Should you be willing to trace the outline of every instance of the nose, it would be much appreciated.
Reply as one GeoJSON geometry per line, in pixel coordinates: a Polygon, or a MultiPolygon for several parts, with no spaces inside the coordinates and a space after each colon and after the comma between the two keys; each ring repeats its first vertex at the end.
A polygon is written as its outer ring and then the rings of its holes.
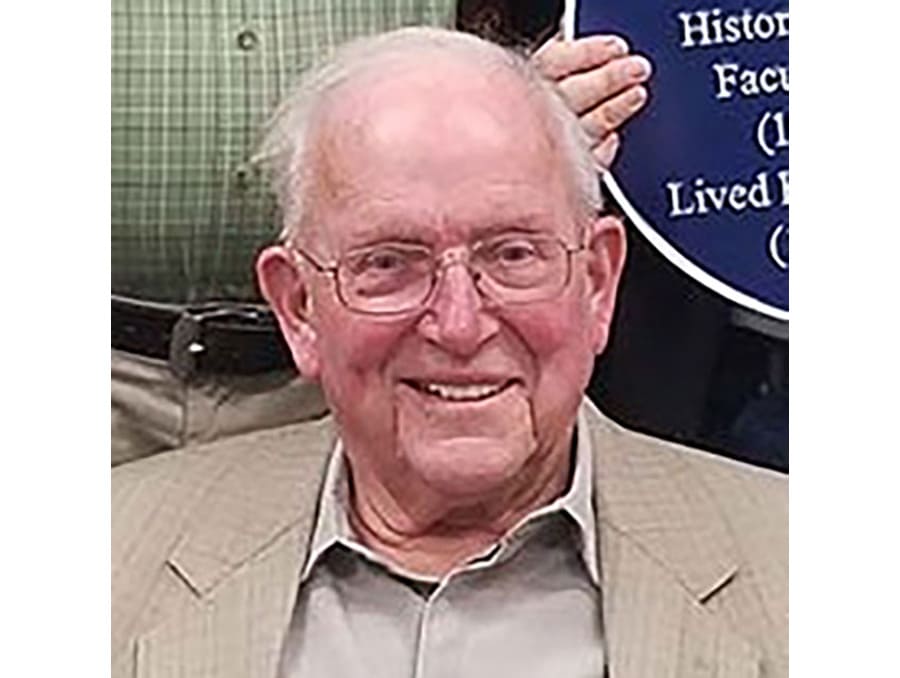
{"type": "Polygon", "coordinates": [[[437,282],[431,302],[419,322],[418,329],[422,336],[451,354],[461,357],[472,356],[489,339],[497,333],[499,326],[497,319],[485,307],[485,300],[477,289],[473,275],[463,262],[455,261],[445,265],[437,282]]]}

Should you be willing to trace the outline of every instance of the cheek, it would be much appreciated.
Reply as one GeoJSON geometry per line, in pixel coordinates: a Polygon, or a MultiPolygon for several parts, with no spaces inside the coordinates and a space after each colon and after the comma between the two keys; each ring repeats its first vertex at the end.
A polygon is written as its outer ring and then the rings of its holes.
{"type": "Polygon", "coordinates": [[[590,334],[585,319],[589,311],[588,305],[579,297],[573,295],[542,304],[510,312],[507,317],[508,321],[516,330],[536,360],[540,369],[542,363],[559,361],[568,362],[579,356],[584,360],[586,351],[590,353],[590,334]]]}
{"type": "Polygon", "coordinates": [[[347,312],[340,308],[323,308],[320,317],[317,345],[322,367],[321,384],[333,408],[341,412],[368,411],[387,404],[389,399],[385,389],[389,387],[385,378],[385,370],[409,323],[387,322],[374,322],[368,318],[347,312]]]}
{"type": "Polygon", "coordinates": [[[358,389],[370,387],[381,378],[384,366],[388,363],[403,331],[394,325],[377,323],[344,314],[337,314],[328,322],[323,324],[318,340],[319,352],[322,357],[323,386],[328,390],[344,392],[349,389],[357,391],[349,393],[350,398],[363,395],[358,389]]]}
{"type": "Polygon", "coordinates": [[[591,346],[591,338],[585,320],[588,309],[579,297],[570,297],[508,316],[510,322],[531,354],[535,369],[534,404],[537,418],[562,416],[577,406],[588,383],[593,366],[594,355],[591,346]]]}

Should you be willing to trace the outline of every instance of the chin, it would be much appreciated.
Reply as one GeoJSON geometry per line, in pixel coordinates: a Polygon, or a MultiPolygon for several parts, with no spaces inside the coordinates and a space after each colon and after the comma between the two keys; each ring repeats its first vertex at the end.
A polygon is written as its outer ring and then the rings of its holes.
{"type": "Polygon", "coordinates": [[[510,485],[526,464],[536,448],[534,438],[529,434],[509,438],[497,439],[481,437],[457,437],[439,441],[421,442],[405,449],[406,461],[414,473],[433,490],[449,497],[478,500],[500,492],[510,485]]]}

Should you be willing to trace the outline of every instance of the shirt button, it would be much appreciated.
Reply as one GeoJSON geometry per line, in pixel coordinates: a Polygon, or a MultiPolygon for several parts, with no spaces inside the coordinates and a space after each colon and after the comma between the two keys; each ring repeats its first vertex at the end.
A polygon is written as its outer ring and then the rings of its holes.
{"type": "Polygon", "coordinates": [[[259,38],[255,32],[249,29],[246,29],[237,34],[237,42],[238,46],[241,50],[248,51],[252,51],[258,46],[259,38]]]}
{"type": "Polygon", "coordinates": [[[248,188],[253,178],[254,172],[249,163],[242,163],[235,168],[233,173],[237,188],[244,189],[248,188]]]}

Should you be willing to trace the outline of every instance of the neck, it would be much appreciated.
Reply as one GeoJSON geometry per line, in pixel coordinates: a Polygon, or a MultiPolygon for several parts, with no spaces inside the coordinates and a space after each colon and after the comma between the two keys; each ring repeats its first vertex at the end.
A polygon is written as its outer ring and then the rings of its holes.
{"type": "Polygon", "coordinates": [[[381,483],[366,482],[364,474],[357,483],[351,468],[351,497],[349,508],[350,522],[359,539],[368,547],[409,572],[429,577],[441,578],[490,547],[531,512],[552,502],[566,491],[572,462],[567,440],[565,445],[543,456],[545,462],[516,475],[515,483],[479,500],[456,503],[443,496],[428,496],[427,491],[414,498],[393,493],[381,483]]]}

